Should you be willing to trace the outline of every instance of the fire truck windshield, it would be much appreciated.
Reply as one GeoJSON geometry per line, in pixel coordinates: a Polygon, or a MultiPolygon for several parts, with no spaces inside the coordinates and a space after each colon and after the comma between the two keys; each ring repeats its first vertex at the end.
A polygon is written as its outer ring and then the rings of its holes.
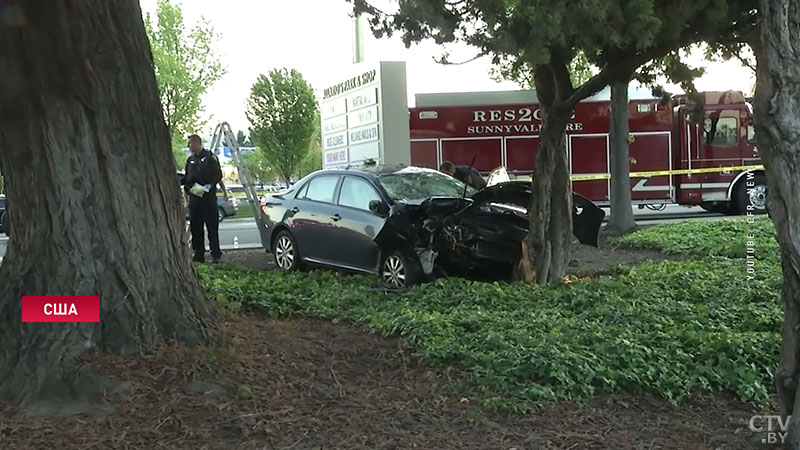
{"type": "MultiPolygon", "coordinates": [[[[413,172],[400,172],[379,175],[380,182],[393,200],[420,200],[432,197],[460,197],[464,194],[465,184],[452,177],[435,171],[413,172]]],[[[466,196],[470,197],[477,191],[467,185],[466,196]]]]}

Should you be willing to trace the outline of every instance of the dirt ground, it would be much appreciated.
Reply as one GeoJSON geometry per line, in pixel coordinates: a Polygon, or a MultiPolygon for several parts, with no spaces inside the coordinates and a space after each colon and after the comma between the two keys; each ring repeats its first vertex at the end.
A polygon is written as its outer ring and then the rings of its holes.
{"type": "Polygon", "coordinates": [[[722,397],[698,397],[682,408],[674,408],[657,399],[628,396],[604,396],[584,407],[569,403],[552,404],[537,413],[525,416],[488,414],[479,409],[478,400],[442,396],[441,387],[458,374],[447,370],[431,373],[404,355],[399,341],[375,338],[349,325],[309,320],[271,320],[256,316],[230,318],[224,332],[234,338],[231,348],[192,350],[173,346],[150,358],[122,358],[96,354],[87,361],[95,370],[116,380],[128,390],[91,409],[95,413],[59,418],[42,418],[8,408],[0,409],[0,448],[5,449],[312,449],[520,449],[748,449],[747,421],[753,413],[748,407],[722,397]]]}
{"type": "MultiPolygon", "coordinates": [[[[752,414],[765,414],[724,396],[699,396],[677,409],[658,399],[625,395],[600,397],[583,406],[572,403],[553,403],[527,416],[489,413],[479,407],[480,399],[445,395],[444,386],[460,376],[455,370],[430,371],[404,353],[401,341],[374,337],[351,325],[312,320],[275,320],[253,315],[229,317],[220,332],[229,339],[227,346],[191,350],[178,346],[166,346],[159,354],[146,358],[123,358],[94,353],[86,362],[95,372],[116,381],[116,392],[110,392],[103,402],[86,407],[81,415],[52,416],[54,405],[45,405],[49,415],[43,416],[35,410],[20,411],[0,404],[0,449],[189,449],[193,450],[262,449],[351,449],[532,450],[627,449],[724,450],[756,448],[747,424],[752,414]]],[[[609,259],[628,264],[657,258],[657,254],[613,254],[595,249],[578,269],[612,270],[609,259]]],[[[270,267],[268,256],[261,249],[226,253],[226,260],[262,270],[270,267]]]]}

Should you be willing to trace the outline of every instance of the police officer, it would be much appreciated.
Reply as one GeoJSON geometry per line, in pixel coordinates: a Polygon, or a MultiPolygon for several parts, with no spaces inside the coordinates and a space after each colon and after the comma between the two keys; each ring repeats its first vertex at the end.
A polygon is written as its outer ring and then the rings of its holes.
{"type": "Polygon", "coordinates": [[[485,188],[487,184],[476,169],[468,166],[457,166],[449,161],[444,161],[440,167],[440,171],[453,177],[478,190],[485,188]]]}
{"type": "Polygon", "coordinates": [[[204,224],[207,231],[213,262],[218,262],[222,255],[220,247],[218,230],[219,226],[217,210],[216,186],[222,181],[222,172],[218,158],[211,152],[203,148],[201,138],[197,135],[193,135],[188,138],[191,154],[187,160],[183,185],[189,197],[189,206],[190,226],[194,255],[193,262],[204,262],[205,248],[205,241],[203,233],[204,224]]]}

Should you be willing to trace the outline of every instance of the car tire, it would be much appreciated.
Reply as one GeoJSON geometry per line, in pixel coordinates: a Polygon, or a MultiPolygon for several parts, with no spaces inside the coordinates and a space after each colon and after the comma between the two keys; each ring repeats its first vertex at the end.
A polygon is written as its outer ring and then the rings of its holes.
{"type": "Polygon", "coordinates": [[[749,194],[746,180],[741,181],[736,188],[736,210],[741,215],[746,215],[748,212],[748,206],[752,204],[754,209],[751,210],[754,215],[759,215],[767,213],[766,197],[768,193],[766,178],[763,174],[757,174],[753,179],[754,184],[750,189],[749,194]]]}
{"type": "Polygon", "coordinates": [[[295,271],[300,269],[299,253],[295,239],[288,231],[282,230],[276,236],[272,244],[272,249],[273,261],[278,269],[286,273],[295,271]]]}
{"type": "Polygon", "coordinates": [[[224,210],[222,207],[218,207],[218,222],[220,222],[220,223],[225,219],[226,215],[224,210]]]}
{"type": "Polygon", "coordinates": [[[421,281],[421,274],[422,272],[420,264],[417,260],[410,258],[406,252],[398,250],[390,250],[383,253],[379,270],[379,276],[381,285],[385,288],[396,290],[409,288],[417,284],[421,281]]]}

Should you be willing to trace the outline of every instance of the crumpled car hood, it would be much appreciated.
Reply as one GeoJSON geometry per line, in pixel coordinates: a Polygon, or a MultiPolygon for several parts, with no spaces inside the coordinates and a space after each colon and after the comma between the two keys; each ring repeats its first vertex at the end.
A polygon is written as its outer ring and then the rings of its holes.
{"type": "MultiPolygon", "coordinates": [[[[600,227],[605,216],[605,212],[583,196],[573,192],[573,233],[582,244],[589,245],[597,247],[600,227]]],[[[508,204],[528,209],[532,193],[530,181],[507,181],[490,186],[478,192],[471,197],[476,204],[492,203],[508,204]]]]}

